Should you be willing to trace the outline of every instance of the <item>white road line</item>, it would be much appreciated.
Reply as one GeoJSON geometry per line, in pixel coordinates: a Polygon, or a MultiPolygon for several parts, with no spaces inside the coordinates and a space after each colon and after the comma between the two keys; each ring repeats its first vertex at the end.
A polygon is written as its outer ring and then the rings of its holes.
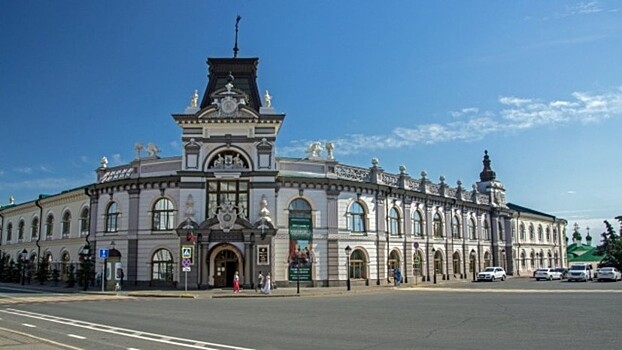
{"type": "Polygon", "coordinates": [[[410,288],[401,288],[396,290],[403,291],[428,291],[432,292],[437,291],[468,292],[475,293],[545,293],[622,293],[622,290],[587,290],[585,289],[571,290],[531,289],[492,289],[458,288],[436,287],[433,288],[425,287],[412,287],[410,288]]]}
{"type": "Polygon", "coordinates": [[[207,350],[231,349],[236,350],[253,350],[253,349],[228,345],[222,344],[205,342],[169,336],[134,330],[115,327],[101,324],[92,323],[54,316],[9,308],[0,311],[1,312],[23,317],[33,318],[40,320],[68,325],[92,330],[150,341],[174,345],[181,347],[202,349],[207,350]]]}
{"type": "Polygon", "coordinates": [[[56,345],[63,348],[77,350],[83,350],[83,349],[76,347],[71,346],[66,344],[62,344],[51,340],[39,337],[26,333],[20,332],[15,330],[2,327],[0,327],[0,331],[12,333],[31,338],[31,339],[35,339],[42,342],[56,345]]]}
{"type": "Polygon", "coordinates": [[[86,339],[86,337],[72,334],[68,334],[66,335],[73,338],[82,339],[86,339]]]}
{"type": "Polygon", "coordinates": [[[22,323],[22,325],[28,327],[32,328],[36,328],[38,326],[34,325],[25,323],[22,323]]]}

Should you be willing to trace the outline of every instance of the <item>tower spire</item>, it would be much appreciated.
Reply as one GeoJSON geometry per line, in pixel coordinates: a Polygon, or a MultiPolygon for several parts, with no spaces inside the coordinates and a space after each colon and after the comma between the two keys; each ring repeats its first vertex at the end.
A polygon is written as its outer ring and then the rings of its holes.
{"type": "Polygon", "coordinates": [[[233,58],[237,58],[238,50],[239,52],[238,43],[238,35],[239,23],[241,19],[241,15],[237,15],[235,27],[235,44],[233,50],[234,54],[233,58]]]}

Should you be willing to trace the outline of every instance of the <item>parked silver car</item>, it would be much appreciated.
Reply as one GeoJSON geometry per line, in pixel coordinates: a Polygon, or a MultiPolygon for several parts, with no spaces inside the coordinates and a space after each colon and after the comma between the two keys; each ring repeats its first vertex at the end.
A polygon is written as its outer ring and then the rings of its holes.
{"type": "Polygon", "coordinates": [[[597,280],[600,281],[618,281],[622,280],[622,274],[617,268],[613,267],[602,267],[604,268],[600,268],[598,273],[597,280]]]}
{"type": "Polygon", "coordinates": [[[569,271],[567,275],[568,281],[583,281],[587,282],[588,280],[592,280],[592,267],[590,264],[580,263],[575,263],[570,266],[569,271]]]}

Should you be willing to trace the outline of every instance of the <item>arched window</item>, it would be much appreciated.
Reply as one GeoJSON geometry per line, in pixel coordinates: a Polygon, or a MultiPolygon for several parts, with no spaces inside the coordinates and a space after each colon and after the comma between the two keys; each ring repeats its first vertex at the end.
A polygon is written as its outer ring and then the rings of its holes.
{"type": "Polygon", "coordinates": [[[520,226],[519,230],[520,234],[520,240],[523,241],[525,240],[525,227],[523,223],[521,223],[520,226]]]}
{"type": "Polygon", "coordinates": [[[355,202],[351,205],[349,213],[350,217],[349,223],[349,227],[352,232],[365,232],[365,213],[362,205],[357,202],[355,202]]]}
{"type": "Polygon", "coordinates": [[[554,267],[553,258],[552,254],[549,250],[547,254],[548,260],[548,267],[554,267]]]}
{"type": "Polygon", "coordinates": [[[367,279],[367,272],[365,254],[359,249],[355,249],[352,253],[350,257],[350,265],[349,274],[351,279],[367,279]]]}
{"type": "Polygon", "coordinates": [[[529,239],[532,241],[536,240],[535,239],[535,235],[534,228],[532,224],[530,224],[529,229],[529,239]]]}
{"type": "Polygon", "coordinates": [[[461,274],[460,253],[456,252],[453,255],[453,273],[456,274],[461,274]]]}
{"type": "Polygon", "coordinates": [[[526,256],[524,251],[522,252],[521,253],[521,257],[520,255],[521,262],[521,266],[522,268],[526,268],[526,256]]]}
{"type": "Polygon", "coordinates": [[[443,259],[442,255],[440,251],[436,250],[434,256],[434,273],[437,274],[442,274],[443,272],[443,259]]]}
{"type": "Polygon", "coordinates": [[[483,225],[483,235],[484,240],[489,240],[491,239],[490,232],[490,228],[488,222],[486,218],[484,218],[483,225]]]}
{"type": "Polygon", "coordinates": [[[70,256],[68,252],[64,251],[61,256],[61,267],[60,271],[62,280],[67,280],[69,276],[70,256]]]}
{"type": "Polygon", "coordinates": [[[421,214],[417,209],[413,213],[413,232],[414,236],[418,237],[422,237],[424,236],[423,231],[424,233],[423,226],[423,222],[421,214]]]}
{"type": "Polygon", "coordinates": [[[173,261],[172,254],[166,249],[158,249],[154,254],[152,258],[152,281],[160,281],[173,282],[173,261]]]}
{"type": "Polygon", "coordinates": [[[31,223],[31,239],[33,239],[33,240],[38,238],[39,226],[39,221],[38,217],[34,217],[31,223]]]}
{"type": "Polygon", "coordinates": [[[7,225],[7,233],[6,238],[7,236],[7,242],[10,242],[12,239],[13,224],[9,222],[7,225]]]}
{"type": "Polygon", "coordinates": [[[535,263],[536,261],[535,254],[532,250],[530,254],[531,267],[532,271],[535,267],[535,263]]]}
{"type": "Polygon", "coordinates": [[[436,238],[442,238],[443,236],[443,230],[442,219],[441,215],[437,212],[434,216],[433,221],[433,236],[436,238]]]}
{"type": "Polygon", "coordinates": [[[166,198],[159,198],[154,205],[152,215],[153,222],[152,223],[152,230],[157,231],[174,230],[174,216],[175,212],[174,207],[172,201],[166,198]]]}
{"type": "Polygon", "coordinates": [[[484,257],[484,267],[490,267],[492,265],[491,260],[491,256],[489,252],[485,252],[484,257]]]}
{"type": "Polygon", "coordinates": [[[87,235],[89,231],[89,208],[85,207],[86,208],[83,208],[80,214],[79,224],[80,230],[80,235],[83,236],[87,235]]]}
{"type": "Polygon", "coordinates": [[[553,231],[553,241],[556,242],[557,242],[558,238],[557,233],[557,229],[554,228],[553,231]]]}
{"type": "Polygon", "coordinates": [[[502,222],[499,221],[498,224],[498,240],[499,242],[504,240],[504,228],[502,222]]]}
{"type": "Polygon", "coordinates": [[[476,240],[477,238],[476,226],[475,221],[473,218],[469,218],[468,223],[469,238],[472,240],[476,240]]]}
{"type": "Polygon", "coordinates": [[[65,211],[62,218],[61,232],[63,238],[68,238],[70,235],[71,219],[71,215],[70,211],[65,211]]]}
{"type": "Polygon", "coordinates": [[[51,239],[53,234],[54,221],[54,217],[53,214],[49,214],[47,217],[46,222],[46,239],[51,239]]]}
{"type": "Polygon", "coordinates": [[[539,265],[540,267],[544,267],[545,266],[544,261],[545,263],[545,259],[544,252],[542,251],[540,251],[539,258],[539,265]]]}
{"type": "Polygon", "coordinates": [[[24,239],[24,230],[25,224],[23,220],[20,220],[19,224],[18,222],[18,240],[21,241],[24,239]]]}
{"type": "Polygon", "coordinates": [[[389,233],[392,235],[401,235],[400,224],[400,218],[398,212],[395,208],[391,208],[389,212],[389,233]]]}
{"type": "Polygon", "coordinates": [[[290,203],[289,208],[289,218],[298,218],[311,219],[312,215],[311,214],[311,206],[306,200],[301,198],[297,198],[290,203]]]}
{"type": "Polygon", "coordinates": [[[461,229],[459,220],[457,216],[452,216],[452,223],[451,221],[452,229],[452,237],[455,238],[461,238],[461,229]]]}
{"type": "Polygon", "coordinates": [[[550,227],[547,226],[546,229],[546,235],[545,235],[547,243],[548,242],[550,242],[551,236],[550,231],[550,227]]]}
{"type": "Polygon", "coordinates": [[[542,241],[543,239],[543,230],[541,225],[538,225],[538,241],[542,241]]]}
{"type": "Polygon", "coordinates": [[[415,254],[413,254],[413,275],[416,276],[422,276],[423,274],[422,265],[423,267],[423,261],[421,251],[417,250],[415,254]]]}
{"type": "Polygon", "coordinates": [[[106,211],[105,224],[105,232],[117,232],[118,230],[118,218],[119,214],[118,207],[116,202],[111,202],[108,206],[106,211]]]}

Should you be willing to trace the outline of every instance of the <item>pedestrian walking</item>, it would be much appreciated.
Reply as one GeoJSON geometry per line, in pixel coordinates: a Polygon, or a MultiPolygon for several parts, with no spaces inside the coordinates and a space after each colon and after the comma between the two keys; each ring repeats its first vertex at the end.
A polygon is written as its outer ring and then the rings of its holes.
{"type": "Polygon", "coordinates": [[[396,267],[394,276],[395,284],[396,286],[400,286],[401,282],[401,272],[399,268],[397,268],[396,267]]]}
{"type": "Polygon", "coordinates": [[[233,285],[233,289],[234,293],[238,293],[240,292],[239,277],[238,271],[236,271],[234,276],[233,285]]]}
{"type": "Polygon", "coordinates": [[[265,276],[264,284],[262,290],[263,293],[266,294],[270,294],[271,290],[271,280],[270,273],[266,273],[268,274],[265,276]]]}
{"type": "Polygon", "coordinates": [[[255,291],[262,290],[263,288],[264,277],[261,270],[259,273],[257,279],[257,283],[255,287],[255,291]]]}

